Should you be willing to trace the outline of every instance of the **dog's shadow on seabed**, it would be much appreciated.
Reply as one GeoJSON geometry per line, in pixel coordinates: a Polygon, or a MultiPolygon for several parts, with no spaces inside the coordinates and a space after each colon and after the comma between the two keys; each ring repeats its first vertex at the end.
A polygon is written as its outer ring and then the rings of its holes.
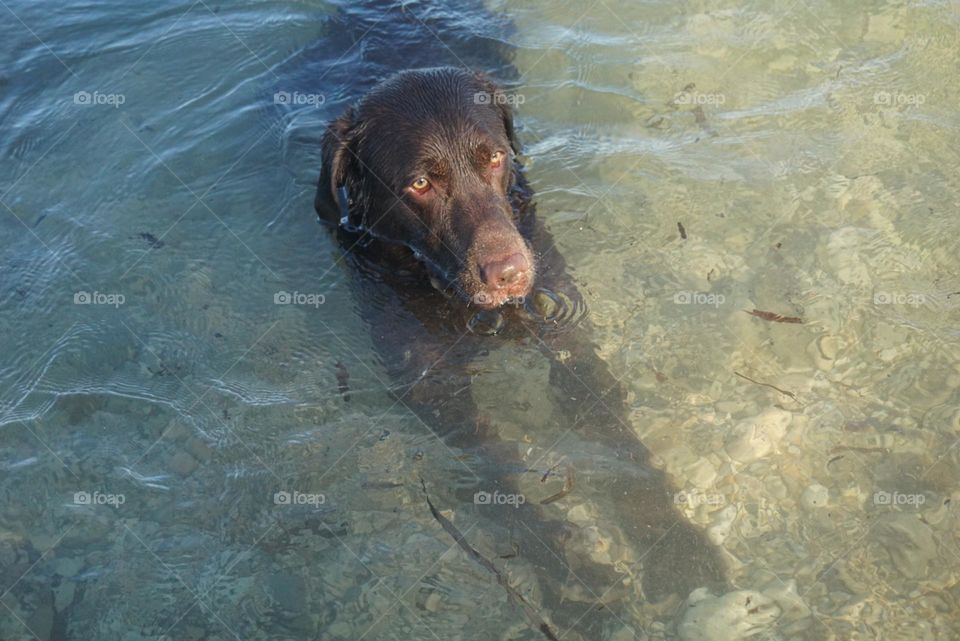
{"type": "MultiPolygon", "coordinates": [[[[545,638],[570,637],[568,629],[585,639],[599,639],[630,598],[657,602],[702,586],[721,587],[725,582],[718,551],[676,509],[672,487],[662,471],[649,466],[649,453],[629,425],[625,387],[613,376],[590,340],[589,323],[581,312],[567,322],[555,323],[558,310],[583,311],[583,301],[544,223],[536,218],[529,189],[518,166],[511,199],[519,227],[538,259],[537,288],[526,304],[494,312],[495,336],[463,332],[477,311],[464,302],[443,297],[414,266],[411,275],[389,263],[394,252],[354,229],[330,225],[344,252],[343,266],[358,312],[370,332],[380,360],[390,375],[393,394],[449,446],[480,462],[481,483],[449,490],[431,485],[429,469],[421,465],[423,505],[458,546],[488,572],[545,638]],[[469,511],[475,491],[496,489],[503,494],[520,493],[518,472],[530,464],[519,455],[520,443],[502,439],[484,419],[471,394],[476,358],[505,345],[517,350],[538,351],[549,361],[550,397],[568,423],[553,430],[528,430],[533,441],[522,446],[546,453],[568,429],[576,433],[576,452],[562,452],[569,463],[563,490],[540,504],[533,501],[496,512],[499,527],[508,527],[517,558],[503,559],[474,545],[442,512],[452,504],[469,511]],[[614,497],[615,514],[600,514],[595,525],[606,536],[631,550],[629,568],[595,560],[577,526],[567,521],[564,497],[582,485],[586,492],[614,497]],[[530,564],[537,574],[539,595],[509,583],[509,564],[518,562],[530,564]],[[585,587],[587,598],[572,601],[566,588],[572,581],[585,587]],[[600,460],[606,469],[594,478],[587,473],[600,460]]],[[[387,76],[404,69],[447,64],[486,72],[501,82],[516,78],[506,40],[510,25],[501,17],[493,17],[479,2],[455,3],[451,1],[406,7],[392,3],[338,3],[322,39],[278,70],[278,87],[315,87],[317,77],[323,78],[317,90],[339,99],[326,104],[329,120],[387,76]],[[328,66],[347,51],[344,64],[328,66]]],[[[313,140],[313,158],[321,141],[313,140]]]]}

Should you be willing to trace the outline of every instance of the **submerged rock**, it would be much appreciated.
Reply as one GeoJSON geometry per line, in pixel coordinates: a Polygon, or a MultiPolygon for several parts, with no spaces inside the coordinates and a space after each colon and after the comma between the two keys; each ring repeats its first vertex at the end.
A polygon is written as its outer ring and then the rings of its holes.
{"type": "Polygon", "coordinates": [[[720,546],[725,542],[731,531],[734,522],[738,514],[738,509],[736,505],[730,504],[720,511],[712,515],[712,522],[710,526],[707,530],[708,539],[715,545],[720,546]]]}
{"type": "Polygon", "coordinates": [[[752,418],[740,422],[732,428],[725,442],[725,450],[732,459],[744,463],[752,462],[769,454],[784,436],[792,420],[792,413],[776,408],[771,408],[752,418]]]}
{"type": "Polygon", "coordinates": [[[808,509],[815,509],[825,507],[829,502],[829,489],[818,483],[813,483],[804,490],[800,498],[801,504],[808,509]]]}
{"type": "Polygon", "coordinates": [[[730,592],[721,596],[714,596],[705,588],[699,588],[690,594],[677,629],[681,641],[735,641],[751,638],[769,631],[781,614],[781,610],[773,600],[759,592],[747,590],[730,592]]]}
{"type": "Polygon", "coordinates": [[[926,577],[929,571],[929,564],[937,555],[937,545],[931,528],[921,521],[917,514],[892,513],[882,516],[876,528],[876,537],[887,551],[894,566],[905,578],[918,579],[926,577]]]}

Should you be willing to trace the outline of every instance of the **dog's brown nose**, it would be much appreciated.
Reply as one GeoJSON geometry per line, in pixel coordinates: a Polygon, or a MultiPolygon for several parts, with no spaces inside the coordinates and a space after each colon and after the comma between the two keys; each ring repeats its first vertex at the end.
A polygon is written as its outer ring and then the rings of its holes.
{"type": "Polygon", "coordinates": [[[529,269],[529,265],[524,255],[520,253],[514,253],[508,257],[500,260],[489,261],[481,266],[480,271],[481,279],[485,285],[491,288],[501,288],[515,283],[523,277],[529,269]]]}

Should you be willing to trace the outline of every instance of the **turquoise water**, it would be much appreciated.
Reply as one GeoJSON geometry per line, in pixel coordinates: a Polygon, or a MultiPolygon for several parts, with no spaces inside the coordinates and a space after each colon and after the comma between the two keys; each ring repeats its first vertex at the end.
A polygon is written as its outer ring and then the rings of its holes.
{"type": "MultiPolygon", "coordinates": [[[[381,62],[336,19],[338,7],[317,2],[73,4],[59,6],[3,0],[0,33],[0,226],[3,277],[0,281],[0,639],[541,639],[486,572],[457,550],[426,509],[416,478],[426,474],[436,494],[463,481],[463,462],[391,398],[333,243],[311,213],[323,125],[376,79],[362,70],[422,61],[413,53],[381,62]],[[349,371],[349,402],[338,387],[338,362],[349,371]]],[[[708,596],[700,608],[718,612],[711,628],[697,627],[680,596],[658,605],[628,593],[602,635],[609,639],[953,639],[960,635],[960,446],[960,153],[960,12],[954,2],[610,3],[500,2],[453,15],[451,26],[513,50],[515,71],[490,69],[513,87],[520,134],[539,207],[585,295],[601,352],[630,391],[632,425],[674,482],[683,514],[723,550],[732,597],[708,596]],[[792,324],[743,312],[755,310],[803,320],[792,324]],[[766,605],[759,613],[737,601],[743,594],[766,605]]],[[[478,404],[522,452],[526,436],[552,429],[545,366],[535,351],[503,349],[478,363],[473,393],[478,404]]],[[[612,566],[627,557],[602,520],[629,499],[597,491],[615,468],[600,461],[558,506],[581,532],[570,544],[612,566]]],[[[447,503],[448,513],[486,555],[504,557],[495,525],[447,503]]],[[[530,585],[536,568],[499,558],[518,585],[530,585]]],[[[589,600],[571,579],[567,598],[589,600]]]]}

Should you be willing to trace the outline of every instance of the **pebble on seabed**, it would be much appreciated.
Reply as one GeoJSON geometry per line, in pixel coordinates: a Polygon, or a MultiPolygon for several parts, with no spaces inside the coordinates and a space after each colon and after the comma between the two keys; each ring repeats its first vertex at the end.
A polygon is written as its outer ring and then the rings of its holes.
{"type": "Polygon", "coordinates": [[[829,500],[829,493],[828,488],[818,483],[813,483],[804,490],[800,498],[801,503],[805,508],[812,509],[820,508],[826,506],[829,500]]]}
{"type": "Polygon", "coordinates": [[[765,456],[770,453],[784,436],[792,419],[792,413],[778,408],[770,408],[751,418],[738,423],[731,429],[725,444],[725,450],[731,458],[742,463],[749,463],[765,456]]]}
{"type": "Polygon", "coordinates": [[[773,600],[759,592],[747,590],[729,592],[719,597],[711,594],[707,588],[700,588],[689,594],[677,631],[682,641],[737,641],[762,634],[764,630],[770,629],[781,614],[781,610],[773,600]]]}

